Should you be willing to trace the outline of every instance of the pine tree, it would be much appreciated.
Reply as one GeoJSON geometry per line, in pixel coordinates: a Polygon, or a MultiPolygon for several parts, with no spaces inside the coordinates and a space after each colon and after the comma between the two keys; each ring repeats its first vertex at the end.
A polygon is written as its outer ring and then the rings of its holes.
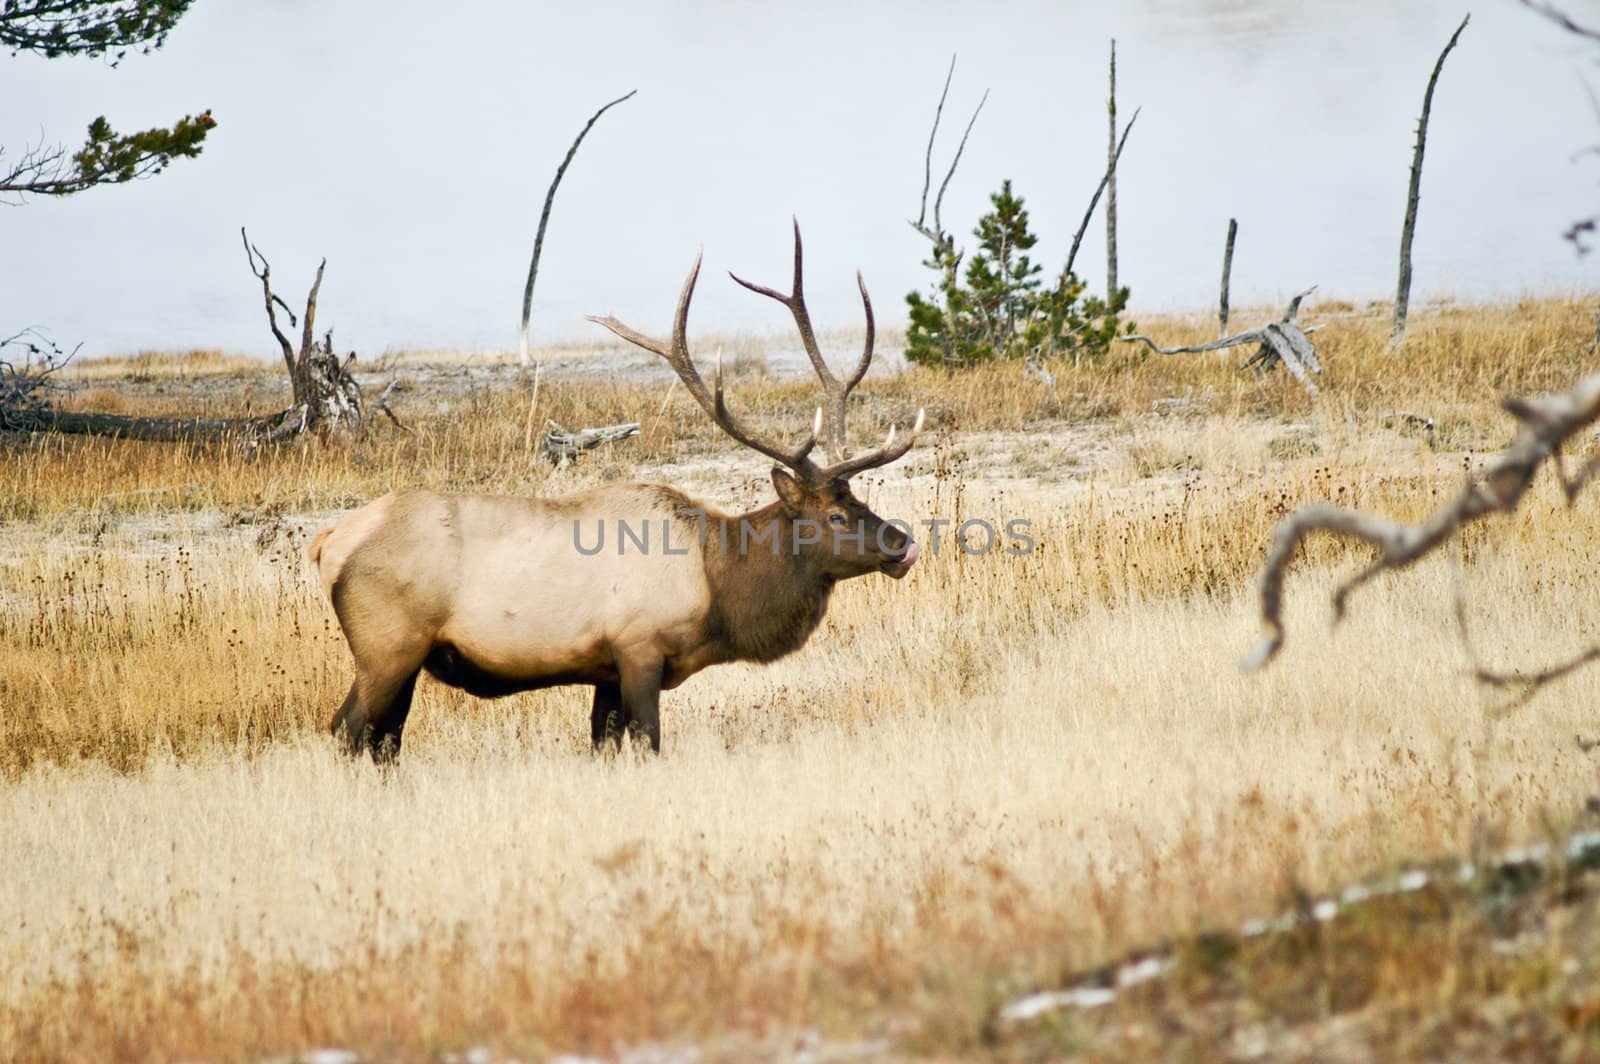
{"type": "Polygon", "coordinates": [[[1008,178],[991,198],[991,211],[980,219],[974,233],[978,248],[966,265],[963,286],[961,266],[963,255],[948,237],[937,243],[926,265],[937,273],[933,299],[914,291],[907,296],[910,320],[906,352],[907,361],[922,364],[964,365],[999,358],[1022,359],[1103,354],[1116,334],[1134,329],[1119,320],[1129,291],[1121,288],[1110,301],[1085,296],[1085,285],[1072,274],[1061,274],[1051,288],[1044,288],[1041,266],[1028,256],[1039,240],[1030,230],[1027,209],[1008,178]]]}
{"type": "MultiPolygon", "coordinates": [[[[9,195],[15,201],[29,195],[70,195],[103,184],[118,184],[159,173],[174,159],[198,156],[207,133],[216,125],[209,111],[183,117],[170,128],[158,127],[130,134],[117,134],[103,116],[90,123],[84,146],[71,154],[65,146],[39,143],[9,161],[0,147],[0,196],[9,195]]],[[[188,10],[193,0],[3,0],[0,4],[0,48],[52,58],[63,56],[109,57],[113,66],[131,50],[145,54],[160,47],[177,20],[188,10]]]]}

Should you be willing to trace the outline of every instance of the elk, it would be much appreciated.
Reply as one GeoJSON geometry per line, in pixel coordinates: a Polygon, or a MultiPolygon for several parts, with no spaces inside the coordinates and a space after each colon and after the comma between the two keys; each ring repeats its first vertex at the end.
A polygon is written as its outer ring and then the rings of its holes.
{"type": "Polygon", "coordinates": [[[725,404],[720,361],[709,389],[688,353],[687,318],[700,269],[698,256],[680,293],[670,341],[652,340],[609,316],[588,319],[665,360],[705,412],[733,440],[771,459],[775,502],[745,514],[727,514],[667,485],[639,483],[606,486],[555,499],[409,491],[383,496],[316,534],[308,552],[354,657],[356,678],[329,727],[351,753],[386,763],[396,758],[420,671],[481,698],[564,685],[592,685],[591,737],[595,750],[619,746],[626,734],[642,735],[654,753],[660,750],[659,695],[710,665],[733,661],[770,662],[799,649],[820,623],[837,581],[875,572],[902,579],[920,554],[904,523],[884,521],[851,493],[850,477],[895,462],[911,449],[924,423],[923,411],[898,443],[894,427],[879,447],[853,455],[845,445],[846,404],[874,357],[874,319],[866,285],[856,274],[867,320],[864,350],[847,378],[837,378],[821,355],[803,296],[801,232],[795,224],[793,290],[787,295],[730,275],[740,285],[788,307],[826,396],[804,441],[788,447],[751,431],[725,404]],[[827,461],[812,458],[825,427],[827,461]]]}

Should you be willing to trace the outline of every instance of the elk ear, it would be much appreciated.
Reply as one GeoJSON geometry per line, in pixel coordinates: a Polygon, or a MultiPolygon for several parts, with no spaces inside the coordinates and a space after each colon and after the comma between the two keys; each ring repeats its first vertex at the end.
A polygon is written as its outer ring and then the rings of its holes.
{"type": "Polygon", "coordinates": [[[805,497],[805,490],[798,480],[781,468],[774,466],[771,472],[773,485],[787,513],[792,516],[802,510],[805,497]]]}

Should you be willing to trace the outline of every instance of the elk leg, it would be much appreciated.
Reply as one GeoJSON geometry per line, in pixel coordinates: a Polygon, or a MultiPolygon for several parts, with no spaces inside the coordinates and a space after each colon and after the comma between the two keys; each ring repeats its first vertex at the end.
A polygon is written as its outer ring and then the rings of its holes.
{"type": "Polygon", "coordinates": [[[338,736],[342,735],[349,716],[358,702],[359,690],[359,681],[354,681],[344,701],[330,723],[329,730],[333,735],[338,736]]]}
{"type": "Polygon", "coordinates": [[[631,733],[643,735],[649,742],[652,753],[660,753],[659,697],[663,671],[663,662],[657,659],[644,664],[620,663],[621,693],[629,715],[628,727],[631,733]]]}
{"type": "Polygon", "coordinates": [[[622,738],[629,722],[627,712],[623,702],[621,686],[617,683],[600,683],[595,685],[593,705],[591,713],[591,737],[594,750],[598,752],[608,744],[614,749],[620,748],[622,738]]]}
{"type": "Polygon", "coordinates": [[[332,733],[342,740],[348,752],[354,757],[368,751],[378,763],[391,762],[399,750],[400,738],[410,706],[420,665],[420,661],[407,670],[378,679],[359,674],[345,702],[329,726],[332,733]]]}
{"type": "Polygon", "coordinates": [[[418,672],[413,672],[397,689],[387,707],[382,713],[371,715],[367,742],[368,750],[374,762],[381,765],[392,764],[398,757],[404,728],[412,703],[418,672]]]}

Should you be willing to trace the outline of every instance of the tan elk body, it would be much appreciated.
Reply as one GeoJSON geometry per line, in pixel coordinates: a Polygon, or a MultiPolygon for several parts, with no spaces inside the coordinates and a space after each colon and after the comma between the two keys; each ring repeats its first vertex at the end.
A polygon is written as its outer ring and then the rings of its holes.
{"type": "Polygon", "coordinates": [[[850,493],[849,476],[899,459],[913,444],[923,418],[904,439],[855,456],[844,450],[845,400],[867,371],[873,352],[872,305],[860,286],[868,322],[866,347],[851,376],[840,382],[823,361],[803,302],[801,238],[796,226],[793,293],[787,295],[738,281],[789,306],[829,401],[803,444],[786,449],[751,434],[725,407],[720,372],[709,390],[688,356],[685,323],[699,268],[698,260],[680,295],[671,343],[649,340],[612,319],[591,319],[667,360],[702,407],[732,438],[774,459],[776,502],[749,513],[727,514],[664,485],[624,483],[555,499],[409,492],[379,498],[316,535],[308,551],[356,661],[356,680],[330,727],[356,753],[366,749],[379,760],[395,757],[420,671],[483,698],[572,683],[595,687],[590,733],[597,749],[633,729],[659,750],[659,694],[712,664],[737,660],[768,662],[800,648],[819,624],[836,581],[877,571],[902,578],[917,559],[918,549],[905,530],[881,519],[850,493]],[[832,463],[821,467],[810,458],[825,421],[832,463]]]}

